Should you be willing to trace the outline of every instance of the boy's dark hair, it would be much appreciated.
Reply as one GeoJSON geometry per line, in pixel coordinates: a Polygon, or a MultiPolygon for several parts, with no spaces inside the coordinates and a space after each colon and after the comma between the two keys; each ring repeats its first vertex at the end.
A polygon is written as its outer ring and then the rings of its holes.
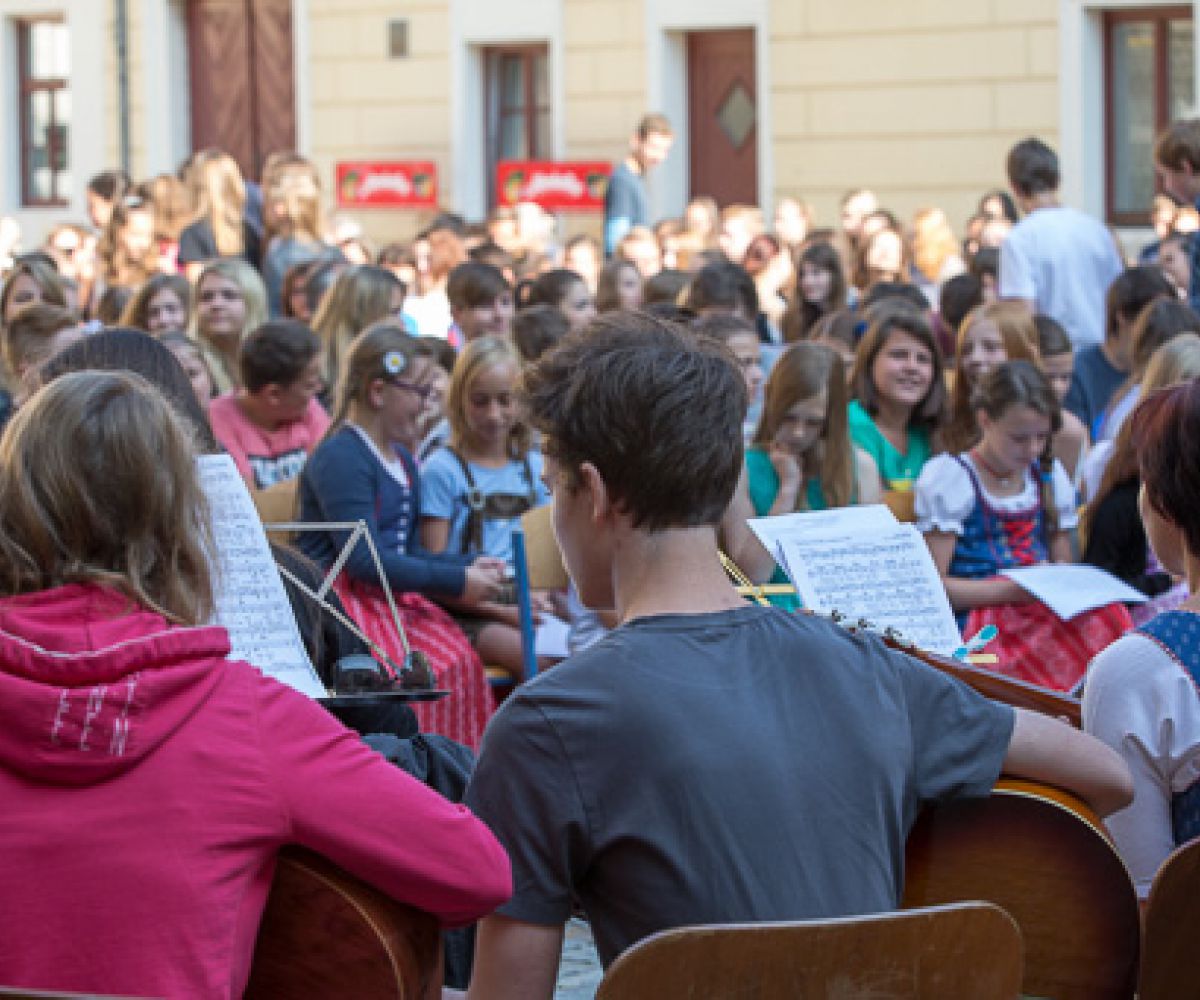
{"type": "Polygon", "coordinates": [[[1195,171],[1200,170],[1200,119],[1192,118],[1174,122],[1156,138],[1154,149],[1154,160],[1156,164],[1175,170],[1182,170],[1186,163],[1195,171]]]}
{"type": "Polygon", "coordinates": [[[512,290],[499,268],[475,261],[468,261],[454,267],[450,272],[447,280],[446,293],[452,309],[468,309],[493,303],[501,295],[512,290]]]}
{"type": "Polygon", "coordinates": [[[319,353],[321,346],[320,338],[307,326],[297,320],[281,319],[264,323],[245,337],[239,351],[239,362],[242,379],[247,392],[257,392],[272,383],[284,387],[291,385],[303,376],[305,369],[319,353]]]}
{"type": "Polygon", "coordinates": [[[758,332],[754,322],[732,314],[714,313],[699,317],[692,321],[691,328],[696,334],[709,337],[727,344],[729,339],[736,335],[749,335],[758,340],[758,332]]]}
{"type": "Polygon", "coordinates": [[[1040,356],[1044,359],[1071,353],[1074,349],[1068,333],[1058,321],[1046,314],[1038,314],[1033,317],[1038,334],[1038,344],[1040,356]]]}
{"type": "Polygon", "coordinates": [[[429,357],[448,374],[452,372],[457,358],[457,351],[445,338],[428,335],[416,337],[418,356],[429,357]]]}
{"type": "Polygon", "coordinates": [[[1159,296],[1175,296],[1174,288],[1163,272],[1157,266],[1138,266],[1128,268],[1115,278],[1109,287],[1106,296],[1106,339],[1114,337],[1118,334],[1118,316],[1130,325],[1150,301],[1159,296]]]}
{"type": "Polygon", "coordinates": [[[983,296],[982,283],[977,276],[969,274],[960,274],[949,279],[943,284],[939,298],[939,314],[944,324],[955,334],[968,313],[983,304],[983,296]]]}
{"type": "Polygon", "coordinates": [[[741,427],[747,404],[745,381],[733,357],[724,346],[706,338],[698,338],[679,325],[641,313],[617,312],[599,317],[584,330],[570,335],[524,373],[523,395],[531,423],[543,433],[545,452],[564,467],[567,489],[576,487],[575,473],[584,462],[596,466],[615,504],[630,516],[634,527],[647,532],[718,524],[730,502],[740,474],[743,457],[741,427]]]}
{"type": "Polygon", "coordinates": [[[930,309],[929,301],[918,287],[911,283],[896,281],[879,281],[871,285],[862,296],[859,307],[864,312],[886,299],[900,300],[912,308],[923,313],[930,309]]]}
{"type": "Polygon", "coordinates": [[[1058,156],[1047,144],[1036,138],[1030,137],[1013,146],[1007,157],[1006,170],[1010,185],[1019,196],[1026,197],[1056,191],[1061,183],[1058,156]]]}
{"type": "Polygon", "coordinates": [[[576,284],[582,283],[583,279],[574,271],[564,268],[553,268],[540,274],[535,278],[521,280],[514,295],[519,309],[537,305],[548,305],[560,309],[564,300],[576,284]]]}
{"type": "Polygon", "coordinates": [[[646,280],[643,285],[643,305],[647,306],[662,302],[676,303],[691,279],[690,275],[683,271],[675,269],[665,269],[646,280]]]}
{"type": "Polygon", "coordinates": [[[126,172],[121,170],[107,170],[92,176],[87,183],[87,190],[108,202],[114,202],[126,192],[131,186],[130,178],[126,172]]]}
{"type": "Polygon", "coordinates": [[[490,239],[488,239],[469,249],[468,254],[469,259],[476,262],[490,265],[502,271],[507,270],[514,273],[516,266],[515,258],[508,251],[490,239]]]}
{"type": "Polygon", "coordinates": [[[688,288],[685,305],[696,313],[712,308],[733,310],[739,309],[748,317],[756,317],[759,310],[757,291],[752,278],[742,267],[727,261],[704,265],[697,271],[688,288]]]}
{"type": "Polygon", "coordinates": [[[564,338],[569,330],[569,324],[564,314],[556,307],[544,303],[518,310],[513,322],[513,339],[523,363],[528,364],[535,361],[564,338]]]}
{"type": "Polygon", "coordinates": [[[637,137],[643,140],[652,135],[674,136],[673,130],[669,121],[662,113],[646,113],[639,121],[635,130],[637,137]]]}

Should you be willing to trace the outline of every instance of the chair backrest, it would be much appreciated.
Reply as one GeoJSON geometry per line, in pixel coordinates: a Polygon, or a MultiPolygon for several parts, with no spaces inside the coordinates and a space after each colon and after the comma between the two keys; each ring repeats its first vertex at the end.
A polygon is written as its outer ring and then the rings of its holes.
{"type": "Polygon", "coordinates": [[[1137,979],[1139,919],[1136,895],[1130,876],[1094,814],[1069,794],[1029,783],[1004,781],[988,799],[958,799],[924,810],[906,843],[904,907],[923,907],[965,900],[988,900],[1003,908],[1019,925],[1025,945],[1024,995],[1060,998],[1129,998],[1137,979]]]}
{"type": "MultiPolygon", "coordinates": [[[[296,520],[297,494],[299,482],[299,477],[276,484],[262,491],[252,490],[251,495],[261,521],[266,525],[285,523],[296,520]]],[[[271,540],[279,544],[287,544],[291,539],[290,533],[269,531],[268,536],[271,540]]]]}
{"type": "Polygon", "coordinates": [[[1019,994],[1023,950],[1020,933],[1012,919],[999,908],[989,903],[962,903],[953,905],[848,918],[794,922],[706,926],[675,929],[648,937],[622,954],[607,970],[595,1000],[659,1000],[664,997],[684,997],[694,1000],[752,996],[758,1000],[789,1000],[796,997],[874,997],[901,998],[967,996],[980,1000],[1010,1000],[1019,994]]]}
{"type": "Polygon", "coordinates": [[[1143,923],[1143,946],[1138,988],[1139,1000],[1166,1000],[1195,994],[1197,990],[1195,970],[1190,965],[1200,930],[1200,840],[1192,840],[1171,854],[1156,874],[1147,903],[1143,923]]]}
{"type": "Polygon", "coordinates": [[[530,586],[535,590],[562,590],[568,586],[568,577],[557,542],[553,533],[551,504],[533,509],[524,514],[521,519],[524,533],[530,586]]]}
{"type": "Polygon", "coordinates": [[[905,523],[912,523],[916,522],[915,505],[915,494],[910,490],[903,491],[897,490],[887,490],[882,495],[881,500],[889,509],[898,522],[905,523]]]}
{"type": "Polygon", "coordinates": [[[282,851],[260,929],[245,997],[267,1000],[283,997],[375,997],[397,1000],[434,1000],[442,995],[442,942],[436,918],[403,905],[353,877],[312,852],[294,847],[282,851]]]}

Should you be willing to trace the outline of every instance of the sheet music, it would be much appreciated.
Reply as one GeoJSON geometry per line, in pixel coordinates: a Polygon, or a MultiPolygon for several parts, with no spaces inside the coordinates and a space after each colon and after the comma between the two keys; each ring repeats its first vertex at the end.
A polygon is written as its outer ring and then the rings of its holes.
{"type": "Polygon", "coordinates": [[[912,525],[895,525],[889,530],[850,534],[819,531],[794,533],[781,542],[785,566],[805,607],[827,614],[835,610],[854,620],[862,617],[881,629],[891,627],[921,649],[951,655],[962,641],[941,579],[920,533],[912,525]]]}
{"type": "Polygon", "coordinates": [[[1067,620],[1083,612],[1112,603],[1140,603],[1147,600],[1146,596],[1104,570],[1087,564],[1044,564],[1005,570],[1001,574],[1011,579],[1047,606],[1062,620],[1067,620]]]}
{"type": "Polygon", "coordinates": [[[899,523],[885,504],[851,506],[812,512],[804,512],[748,519],[747,523],[762,544],[774,557],[784,571],[791,575],[781,544],[787,538],[803,539],[815,534],[827,536],[851,536],[894,529],[899,523]]]}
{"type": "Polygon", "coordinates": [[[554,615],[546,614],[536,627],[535,638],[535,649],[538,656],[566,658],[569,654],[568,640],[570,631],[569,624],[554,615]]]}
{"type": "Polygon", "coordinates": [[[307,655],[260,520],[245,484],[229,455],[203,455],[198,460],[201,485],[211,506],[217,558],[215,623],[228,629],[232,646],[230,657],[246,661],[270,676],[311,697],[324,697],[327,693],[307,655]]]}

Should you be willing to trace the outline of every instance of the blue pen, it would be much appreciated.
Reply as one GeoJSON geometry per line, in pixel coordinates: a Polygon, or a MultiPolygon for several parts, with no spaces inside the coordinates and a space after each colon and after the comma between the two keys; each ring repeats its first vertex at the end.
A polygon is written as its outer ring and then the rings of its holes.
{"type": "Polygon", "coordinates": [[[964,644],[956,649],[953,655],[954,659],[964,659],[973,653],[979,652],[998,635],[998,629],[995,625],[989,624],[984,627],[973,637],[964,644]]]}

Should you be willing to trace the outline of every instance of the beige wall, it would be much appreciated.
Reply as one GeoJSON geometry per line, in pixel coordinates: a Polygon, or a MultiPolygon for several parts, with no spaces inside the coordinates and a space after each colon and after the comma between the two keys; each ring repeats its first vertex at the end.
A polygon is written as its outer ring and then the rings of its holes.
{"type": "Polygon", "coordinates": [[[864,0],[774,0],[772,12],[773,141],[777,195],[801,196],[814,205],[819,223],[834,223],[841,194],[853,185],[875,188],[883,203],[905,219],[924,205],[941,205],[957,226],[967,219],[984,189],[1004,183],[1003,161],[1010,144],[1032,133],[1054,144],[1058,131],[1057,5],[1046,0],[918,0],[895,3],[864,0]]]}

